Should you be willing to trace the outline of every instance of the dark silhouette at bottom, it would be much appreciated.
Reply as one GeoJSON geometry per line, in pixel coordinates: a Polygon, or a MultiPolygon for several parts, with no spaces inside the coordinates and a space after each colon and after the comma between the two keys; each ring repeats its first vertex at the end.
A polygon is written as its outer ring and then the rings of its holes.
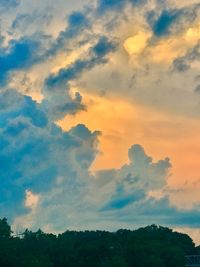
{"type": "Polygon", "coordinates": [[[197,257],[200,253],[200,248],[195,246],[192,240],[188,235],[176,232],[168,228],[154,225],[149,226],[132,231],[122,229],[112,233],[105,231],[86,231],[82,232],[72,231],[67,231],[57,236],[53,234],[47,234],[39,230],[35,232],[27,230],[19,236],[13,235],[10,227],[5,218],[0,220],[0,267],[148,267],[172,267],[195,266],[193,265],[187,265],[189,260],[195,259],[186,257],[193,256],[197,257]]]}

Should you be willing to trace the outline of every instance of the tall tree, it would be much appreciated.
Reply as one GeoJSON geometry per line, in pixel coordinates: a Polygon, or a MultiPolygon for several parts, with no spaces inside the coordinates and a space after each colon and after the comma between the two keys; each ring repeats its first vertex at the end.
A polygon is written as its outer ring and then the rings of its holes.
{"type": "Polygon", "coordinates": [[[12,233],[10,225],[8,223],[6,218],[2,218],[4,219],[0,219],[0,238],[9,238],[11,237],[11,233],[12,233]]]}

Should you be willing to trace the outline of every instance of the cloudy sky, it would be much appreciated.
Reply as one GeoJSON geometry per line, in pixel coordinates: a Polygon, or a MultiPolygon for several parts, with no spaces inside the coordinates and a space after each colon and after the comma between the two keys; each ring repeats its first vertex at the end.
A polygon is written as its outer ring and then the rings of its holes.
{"type": "Polygon", "coordinates": [[[15,231],[21,231],[27,227],[34,230],[39,228],[56,233],[69,229],[104,229],[113,231],[120,228],[128,228],[132,229],[154,223],[188,233],[194,238],[195,242],[200,243],[200,88],[200,2],[196,0],[61,0],[54,1],[49,0],[0,0],[0,197],[0,216],[8,218],[15,231]]]}

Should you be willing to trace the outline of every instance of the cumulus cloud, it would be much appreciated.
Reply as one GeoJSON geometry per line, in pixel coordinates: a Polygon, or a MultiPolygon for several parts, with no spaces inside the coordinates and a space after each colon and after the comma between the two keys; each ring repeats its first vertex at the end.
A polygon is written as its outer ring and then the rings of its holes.
{"type": "Polygon", "coordinates": [[[0,109],[1,119],[0,128],[1,150],[0,154],[1,166],[0,170],[1,176],[1,215],[5,215],[12,218],[17,214],[24,211],[23,203],[26,190],[30,190],[34,193],[41,193],[54,187],[57,178],[61,177],[73,185],[76,181],[78,172],[83,168],[92,162],[97,152],[96,148],[98,132],[91,133],[83,124],[76,127],[69,132],[64,132],[52,122],[49,122],[47,116],[41,108],[41,106],[35,102],[29,97],[21,95],[14,90],[8,90],[0,93],[1,111],[0,109]]]}
{"type": "MultiPolygon", "coordinates": [[[[69,227],[76,229],[109,225],[119,227],[140,224],[144,222],[177,225],[196,226],[200,217],[195,215],[200,211],[198,205],[192,210],[179,210],[170,203],[169,193],[166,188],[171,168],[169,157],[155,162],[146,153],[141,145],[133,145],[128,152],[130,162],[119,169],[104,170],[94,173],[90,173],[90,167],[98,152],[98,131],[91,132],[85,125],[80,124],[65,132],[54,123],[68,114],[73,114],[87,109],[79,92],[72,95],[72,84],[81,86],[87,91],[91,87],[93,92],[106,90],[118,96],[144,104],[150,105],[159,110],[162,108],[170,112],[178,110],[181,114],[196,114],[196,96],[192,96],[188,89],[183,95],[183,85],[192,87],[192,94],[199,91],[199,87],[192,86],[187,76],[177,80],[176,69],[179,73],[189,70],[193,62],[199,59],[199,44],[192,44],[186,52],[174,53],[179,45],[174,36],[183,32],[198,18],[199,5],[192,5],[185,7],[170,7],[160,2],[158,11],[152,11],[152,4],[144,0],[98,0],[97,5],[72,12],[58,29],[47,36],[42,30],[28,28],[36,18],[39,22],[50,21],[51,15],[37,15],[33,12],[17,14],[11,24],[12,31],[20,31],[18,38],[11,34],[7,41],[6,37],[0,51],[0,63],[1,67],[0,80],[1,85],[0,100],[0,216],[6,216],[13,221],[15,225],[19,224],[25,227],[62,231],[69,227]],[[13,72],[17,74],[23,71],[39,79],[43,68],[48,72],[40,89],[44,99],[39,103],[13,89],[7,89],[13,72]],[[142,36],[147,36],[145,43],[140,44],[137,55],[126,55],[122,45],[130,35],[139,36],[142,26],[142,36]],[[78,54],[74,60],[65,63],[65,56],[73,52],[78,54]],[[164,192],[160,199],[149,194],[158,190],[164,192]],[[143,4],[147,4],[142,11],[137,9],[143,4]],[[180,96],[185,96],[184,100],[176,102],[180,96]],[[61,57],[62,62],[57,62],[57,57],[61,57]],[[132,7],[127,12],[126,6],[132,7]],[[36,72],[36,65],[41,65],[36,72]],[[166,60],[169,54],[171,61],[166,60]],[[173,49],[169,46],[174,42],[173,49]],[[118,53],[111,57],[112,52],[118,53]],[[106,16],[105,21],[101,16],[106,16]],[[141,65],[138,69],[138,61],[141,65]]],[[[16,7],[20,1],[12,0],[0,1],[0,8],[16,7]]],[[[153,1],[156,8],[158,3],[153,1]]]]}
{"type": "MultiPolygon", "coordinates": [[[[159,189],[165,186],[171,165],[168,158],[157,162],[153,163],[151,157],[146,155],[143,148],[139,145],[132,146],[129,151],[130,164],[122,166],[120,170],[110,170],[98,172],[92,175],[88,170],[95,156],[91,153],[94,149],[94,145],[98,133],[91,134],[82,124],[70,130],[68,134],[75,136],[85,143],[83,151],[77,146],[79,151],[74,158],[74,162],[69,162],[69,157],[66,158],[67,162],[65,167],[62,165],[63,171],[54,176],[53,181],[53,186],[41,188],[42,180],[40,184],[41,189],[36,192],[40,197],[36,207],[25,216],[19,217],[15,220],[15,224],[19,224],[23,221],[31,222],[31,226],[44,227],[50,223],[52,229],[61,231],[66,227],[87,227],[87,223],[93,223],[93,227],[97,226],[100,220],[106,222],[107,216],[111,216],[114,224],[118,219],[119,213],[126,213],[126,209],[133,209],[135,217],[139,220],[142,206],[148,205],[148,201],[153,202],[151,198],[147,201],[149,191],[159,189]],[[141,208],[137,208],[141,205],[141,208]]],[[[134,218],[130,213],[130,217],[124,216],[120,220],[125,222],[134,218]]],[[[56,162],[57,168],[61,167],[61,162],[56,162]]],[[[153,206],[152,204],[152,213],[156,211],[153,206]]],[[[33,190],[34,180],[32,186],[28,190],[33,190]]],[[[156,216],[159,222],[159,212],[156,216]]],[[[160,205],[155,202],[155,206],[160,205]]],[[[60,153],[55,150],[54,153],[60,153]]]]}
{"type": "Polygon", "coordinates": [[[16,227],[29,227],[35,229],[39,227],[51,231],[63,231],[67,227],[79,229],[101,227],[109,222],[114,229],[120,224],[126,226],[143,224],[146,219],[150,222],[174,225],[194,226],[198,223],[195,216],[198,209],[178,211],[176,207],[172,207],[166,193],[160,200],[149,196],[150,191],[162,190],[166,187],[171,168],[171,164],[169,158],[154,162],[152,158],[147,155],[141,145],[133,145],[128,152],[130,162],[119,169],[101,171],[94,174],[90,173],[89,169],[98,152],[98,140],[99,132],[92,132],[83,125],[78,125],[67,132],[63,131],[51,121],[48,120],[48,113],[44,112],[42,105],[35,102],[30,97],[21,95],[14,90],[8,90],[0,92],[0,114],[1,118],[0,129],[0,159],[1,163],[0,170],[0,206],[1,216],[6,216],[13,221],[16,227]]]}
{"type": "MultiPolygon", "coordinates": [[[[26,208],[28,200],[30,203],[29,211],[24,215],[15,217],[14,226],[24,228],[29,227],[36,229],[39,227],[45,230],[58,232],[67,229],[94,229],[101,228],[110,230],[114,230],[120,227],[134,227],[144,225],[153,223],[183,227],[197,227],[199,222],[198,210],[198,206],[189,210],[183,209],[181,210],[176,207],[171,205],[167,193],[158,199],[153,197],[148,194],[150,190],[164,189],[166,185],[171,166],[168,158],[154,163],[151,157],[146,155],[143,148],[139,145],[132,146],[129,151],[130,163],[119,169],[107,170],[103,170],[94,174],[89,173],[89,166],[94,158],[91,154],[93,143],[96,137],[89,132],[84,126],[79,126],[69,131],[86,143],[83,153],[79,152],[71,163],[67,170],[64,167],[62,176],[55,176],[53,186],[42,188],[33,194],[30,187],[26,194],[26,208]],[[71,170],[76,164],[76,168],[71,173],[71,170]],[[86,164],[80,164],[86,160],[86,164]]],[[[56,165],[60,166],[59,161],[56,165]]]]}
{"type": "Polygon", "coordinates": [[[116,209],[124,208],[128,205],[141,200],[144,199],[149,191],[163,188],[166,184],[167,178],[171,165],[168,158],[167,158],[156,163],[152,163],[152,158],[146,155],[143,148],[139,145],[133,145],[129,150],[129,157],[130,163],[129,165],[125,165],[119,170],[115,174],[113,179],[117,181],[116,188],[114,193],[111,198],[110,202],[106,204],[103,210],[116,209]]]}
{"type": "Polygon", "coordinates": [[[15,219],[15,224],[23,224],[22,220],[26,222],[24,226],[35,227],[44,227],[51,223],[51,229],[60,230],[77,223],[80,227],[82,223],[86,228],[86,221],[91,219],[93,221],[95,216],[106,221],[106,212],[123,209],[139,203],[147,197],[149,191],[159,189],[165,186],[167,177],[171,166],[168,158],[154,163],[150,157],[146,155],[143,148],[139,145],[135,145],[129,149],[130,164],[124,166],[119,170],[104,171],[91,175],[89,169],[96,156],[99,132],[91,132],[83,125],[78,125],[67,132],[63,132],[59,127],[49,120],[41,105],[34,102],[30,97],[21,95],[14,90],[1,91],[0,98],[1,107],[0,111],[1,119],[0,130],[1,148],[0,157],[1,163],[0,172],[1,176],[0,197],[0,204],[1,216],[6,216],[10,219],[15,219]]]}

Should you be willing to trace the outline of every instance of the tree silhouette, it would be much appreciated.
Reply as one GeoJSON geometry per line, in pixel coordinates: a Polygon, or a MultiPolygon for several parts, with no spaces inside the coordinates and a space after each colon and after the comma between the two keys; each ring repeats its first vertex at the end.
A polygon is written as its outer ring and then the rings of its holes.
{"type": "Polygon", "coordinates": [[[0,219],[0,238],[10,238],[11,236],[11,232],[12,234],[11,228],[8,223],[6,218],[2,218],[4,219],[0,219]]]}
{"type": "Polygon", "coordinates": [[[11,229],[6,218],[0,219],[0,267],[62,267],[148,267],[180,267],[184,266],[185,255],[190,254],[199,254],[200,248],[195,246],[191,238],[187,235],[175,232],[169,228],[153,225],[138,229],[133,231],[122,229],[112,233],[104,231],[86,231],[82,232],[72,231],[67,231],[57,236],[52,234],[47,234],[40,230],[33,232],[27,229],[21,237],[22,238],[11,236],[11,229]]]}

